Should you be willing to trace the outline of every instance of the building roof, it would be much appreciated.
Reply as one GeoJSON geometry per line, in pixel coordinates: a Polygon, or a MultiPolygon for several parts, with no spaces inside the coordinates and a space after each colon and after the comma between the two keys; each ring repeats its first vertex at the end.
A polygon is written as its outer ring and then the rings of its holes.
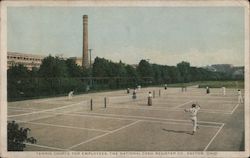
{"type": "Polygon", "coordinates": [[[7,52],[7,55],[12,56],[17,56],[28,57],[41,58],[45,58],[45,56],[41,55],[28,54],[24,53],[11,52],[7,52]]]}

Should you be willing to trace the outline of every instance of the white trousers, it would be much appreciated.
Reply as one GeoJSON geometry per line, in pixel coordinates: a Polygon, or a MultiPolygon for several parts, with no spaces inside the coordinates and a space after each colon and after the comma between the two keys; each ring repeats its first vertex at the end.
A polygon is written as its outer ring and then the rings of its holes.
{"type": "Polygon", "coordinates": [[[191,120],[193,124],[193,131],[196,132],[197,126],[197,117],[192,117],[191,120]]]}
{"type": "Polygon", "coordinates": [[[68,95],[68,99],[72,99],[72,96],[74,95],[70,94],[68,95]]]}
{"type": "Polygon", "coordinates": [[[243,103],[243,97],[242,96],[238,96],[238,103],[243,103]]]}

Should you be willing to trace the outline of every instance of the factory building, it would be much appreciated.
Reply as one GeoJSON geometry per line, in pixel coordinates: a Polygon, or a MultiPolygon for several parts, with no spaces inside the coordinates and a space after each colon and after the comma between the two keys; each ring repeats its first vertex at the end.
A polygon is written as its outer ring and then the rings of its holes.
{"type": "Polygon", "coordinates": [[[28,68],[30,70],[34,67],[39,68],[42,62],[42,60],[46,57],[44,56],[38,55],[28,54],[13,52],[8,52],[7,55],[7,67],[8,69],[12,66],[16,65],[21,64],[28,68]]]}

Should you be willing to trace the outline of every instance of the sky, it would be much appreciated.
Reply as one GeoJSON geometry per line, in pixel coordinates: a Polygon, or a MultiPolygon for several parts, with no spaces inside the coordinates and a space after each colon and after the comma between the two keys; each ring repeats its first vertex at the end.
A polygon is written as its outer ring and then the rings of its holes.
{"type": "Polygon", "coordinates": [[[92,58],[101,57],[117,62],[120,60],[128,64],[137,64],[142,59],[149,59],[149,63],[154,63],[166,65],[175,65],[182,61],[187,61],[193,66],[202,66],[214,64],[232,64],[236,66],[240,66],[244,65],[244,8],[238,7],[9,7],[7,11],[7,48],[9,52],[14,52],[44,55],[56,55],[63,54],[64,57],[81,57],[82,53],[82,15],[88,15],[89,43],[89,48],[93,49],[92,54],[92,58]]]}

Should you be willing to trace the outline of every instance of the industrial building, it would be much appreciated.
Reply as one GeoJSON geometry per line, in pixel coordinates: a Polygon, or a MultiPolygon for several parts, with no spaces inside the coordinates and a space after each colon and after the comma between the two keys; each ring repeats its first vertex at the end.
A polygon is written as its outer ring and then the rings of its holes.
{"type": "Polygon", "coordinates": [[[7,67],[8,69],[12,66],[16,65],[21,64],[28,68],[30,70],[34,67],[39,68],[42,62],[42,60],[46,57],[44,56],[38,55],[28,54],[13,52],[8,52],[7,55],[7,67]]]}

